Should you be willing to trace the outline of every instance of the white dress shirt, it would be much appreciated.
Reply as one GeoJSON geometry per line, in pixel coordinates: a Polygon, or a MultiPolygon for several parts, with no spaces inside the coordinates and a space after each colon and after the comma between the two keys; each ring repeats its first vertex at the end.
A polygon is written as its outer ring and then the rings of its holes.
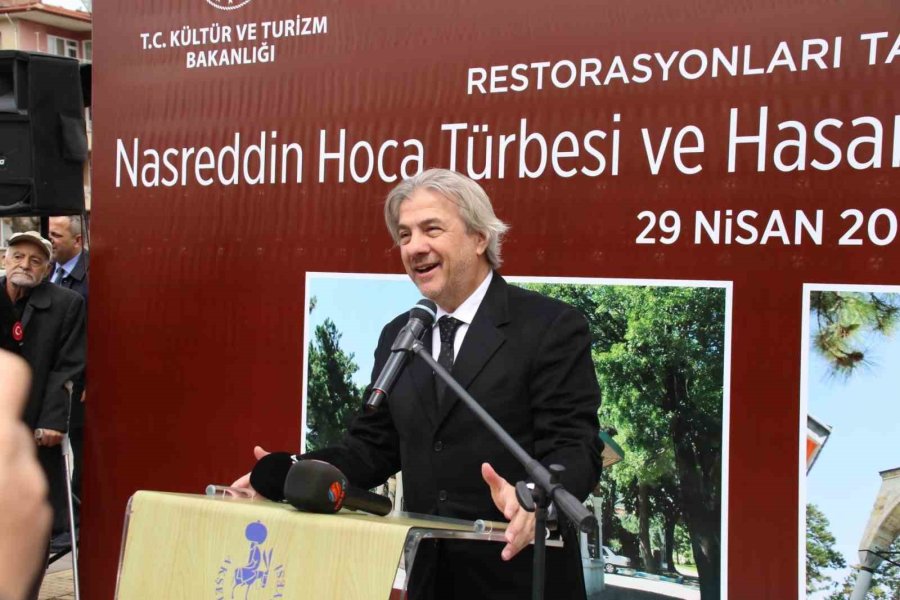
{"type": "Polygon", "coordinates": [[[454,340],[454,359],[458,354],[468,329],[485,296],[493,276],[493,271],[490,271],[484,280],[468,298],[452,313],[448,313],[439,307],[437,309],[436,318],[432,330],[432,357],[437,360],[440,353],[440,333],[438,329],[438,321],[443,315],[448,315],[457,319],[463,323],[458,327],[454,340]]]}

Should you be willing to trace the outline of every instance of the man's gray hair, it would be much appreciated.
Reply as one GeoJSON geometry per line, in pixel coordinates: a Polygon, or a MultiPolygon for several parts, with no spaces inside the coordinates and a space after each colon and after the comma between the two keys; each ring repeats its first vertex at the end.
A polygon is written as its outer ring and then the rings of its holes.
{"type": "Polygon", "coordinates": [[[82,219],[81,215],[62,215],[69,218],[69,230],[73,237],[83,234],[83,228],[82,219]]]}
{"type": "Polygon", "coordinates": [[[492,269],[498,269],[502,263],[501,253],[502,239],[509,226],[496,217],[489,198],[481,186],[473,180],[451,170],[434,168],[427,170],[398,184],[387,196],[384,211],[386,225],[395,243],[399,243],[399,217],[400,205],[419,189],[426,189],[439,194],[456,204],[468,231],[483,234],[487,241],[486,257],[492,269]]]}

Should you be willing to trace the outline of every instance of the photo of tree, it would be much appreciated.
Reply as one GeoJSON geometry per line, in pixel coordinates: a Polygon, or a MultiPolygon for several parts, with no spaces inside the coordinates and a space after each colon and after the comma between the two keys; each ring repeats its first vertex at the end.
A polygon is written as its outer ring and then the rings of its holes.
{"type": "MultiPolygon", "coordinates": [[[[726,458],[727,380],[730,289],[727,285],[638,282],[611,280],[543,280],[509,277],[509,282],[570,303],[587,316],[593,339],[592,353],[602,391],[602,403],[598,416],[600,427],[623,451],[623,460],[604,471],[591,502],[601,520],[601,542],[591,551],[599,554],[600,545],[629,560],[631,568],[607,568],[609,592],[618,584],[628,588],[632,580],[670,590],[671,597],[715,599],[723,597],[723,544],[726,458]]],[[[382,326],[419,300],[416,288],[404,277],[309,273],[307,280],[307,339],[304,427],[306,449],[317,448],[337,440],[349,419],[361,407],[372,370],[372,355],[382,326]]]]}
{"type": "Polygon", "coordinates": [[[891,499],[892,490],[900,489],[900,405],[896,391],[900,388],[900,334],[900,287],[828,286],[806,286],[803,361],[804,376],[801,417],[801,464],[806,464],[806,475],[801,482],[801,539],[805,539],[805,569],[801,570],[801,586],[808,598],[818,600],[845,600],[849,598],[873,600],[900,599],[900,543],[889,523],[900,518],[900,511],[876,499],[891,499]],[[877,549],[868,532],[881,531],[887,542],[877,549]],[[857,585],[865,572],[872,581],[857,585]],[[865,551],[877,551],[877,559],[865,551]]]}

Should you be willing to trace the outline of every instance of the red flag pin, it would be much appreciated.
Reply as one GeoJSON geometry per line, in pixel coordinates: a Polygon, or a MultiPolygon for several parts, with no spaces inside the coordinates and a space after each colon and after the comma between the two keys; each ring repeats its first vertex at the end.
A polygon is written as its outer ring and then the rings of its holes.
{"type": "Polygon", "coordinates": [[[22,342],[24,335],[24,331],[21,322],[17,321],[13,326],[12,331],[12,336],[16,342],[22,342]]]}

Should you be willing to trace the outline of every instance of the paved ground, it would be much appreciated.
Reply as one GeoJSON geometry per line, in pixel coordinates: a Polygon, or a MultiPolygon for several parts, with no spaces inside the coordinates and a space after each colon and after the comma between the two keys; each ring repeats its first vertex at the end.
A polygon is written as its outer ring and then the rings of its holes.
{"type": "Polygon", "coordinates": [[[668,582],[618,575],[606,575],[605,580],[607,586],[603,598],[613,600],[660,600],[667,599],[700,600],[700,593],[697,588],[668,582]]]}
{"type": "Polygon", "coordinates": [[[74,591],[71,555],[67,556],[50,565],[45,575],[39,595],[39,600],[75,600],[74,591]]]}

